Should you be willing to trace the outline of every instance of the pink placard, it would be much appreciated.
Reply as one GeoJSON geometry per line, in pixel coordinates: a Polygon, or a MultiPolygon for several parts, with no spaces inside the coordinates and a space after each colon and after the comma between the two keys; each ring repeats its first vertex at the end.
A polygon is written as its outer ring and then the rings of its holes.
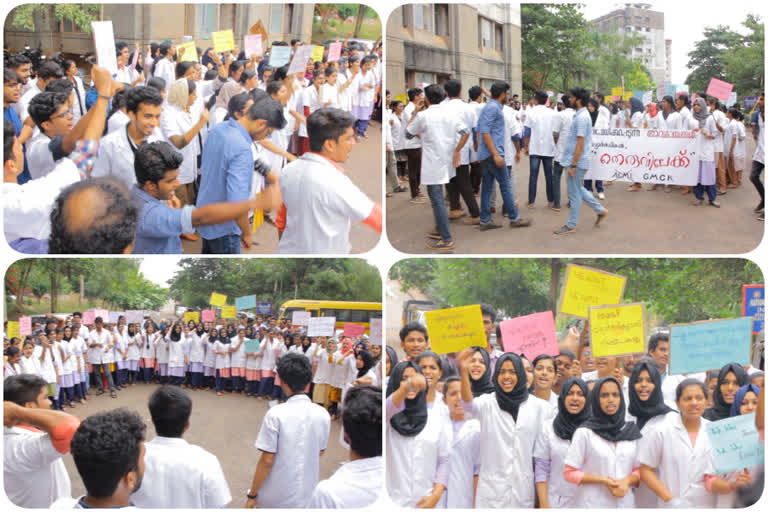
{"type": "Polygon", "coordinates": [[[244,48],[247,59],[253,55],[260,56],[263,56],[262,38],[261,34],[249,35],[244,35],[244,48]]]}
{"type": "Polygon", "coordinates": [[[330,44],[329,48],[329,52],[327,62],[332,62],[337,61],[340,59],[342,44],[343,43],[339,41],[330,44]]]}
{"type": "Polygon", "coordinates": [[[708,87],[706,94],[714,97],[724,101],[727,101],[733,88],[733,85],[715,78],[712,78],[708,87]]]}
{"type": "Polygon", "coordinates": [[[19,334],[22,336],[28,335],[32,333],[31,324],[31,317],[19,317],[19,334]]]}
{"type": "Polygon", "coordinates": [[[104,323],[109,323],[109,311],[104,309],[97,309],[94,311],[95,317],[101,317],[104,323]]]}
{"type": "Polygon", "coordinates": [[[130,67],[132,70],[135,69],[138,61],[138,57],[141,52],[137,49],[135,49],[133,53],[133,57],[131,63],[130,62],[130,67]]]}
{"type": "Polygon", "coordinates": [[[203,310],[202,313],[202,321],[205,322],[211,322],[215,321],[215,310],[203,310]]]}
{"type": "Polygon", "coordinates": [[[82,323],[85,325],[93,325],[95,321],[95,311],[84,311],[83,314],[82,319],[82,323]]]}
{"type": "Polygon", "coordinates": [[[349,323],[345,323],[344,328],[343,335],[351,337],[358,337],[365,333],[365,328],[362,324],[349,323]]]}
{"type": "Polygon", "coordinates": [[[546,311],[502,321],[500,325],[503,347],[506,352],[513,352],[517,354],[523,354],[531,361],[540,354],[547,354],[555,356],[559,353],[553,313],[550,311],[546,311]]]}

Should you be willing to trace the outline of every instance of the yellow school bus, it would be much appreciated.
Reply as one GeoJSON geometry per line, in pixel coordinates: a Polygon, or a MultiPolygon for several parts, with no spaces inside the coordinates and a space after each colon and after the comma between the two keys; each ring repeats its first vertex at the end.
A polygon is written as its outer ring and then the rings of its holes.
{"type": "Polygon", "coordinates": [[[336,317],[335,323],[336,329],[343,329],[346,322],[364,325],[366,334],[370,334],[369,318],[382,318],[382,304],[374,302],[328,301],[318,300],[304,300],[298,299],[284,302],[281,306],[279,320],[284,318],[291,322],[293,311],[310,311],[313,317],[336,317]]]}

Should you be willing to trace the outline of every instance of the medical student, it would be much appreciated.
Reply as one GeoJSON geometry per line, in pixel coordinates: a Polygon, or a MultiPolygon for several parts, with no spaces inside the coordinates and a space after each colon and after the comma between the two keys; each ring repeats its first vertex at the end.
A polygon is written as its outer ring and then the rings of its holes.
{"type": "Polygon", "coordinates": [[[168,354],[168,384],[181,386],[185,376],[185,366],[187,363],[187,357],[185,354],[185,349],[186,337],[183,331],[182,323],[176,322],[173,326],[165,338],[166,344],[166,350],[168,354]]]}
{"type": "MultiPolygon", "coordinates": [[[[76,346],[76,352],[78,360],[78,370],[80,373],[80,390],[79,394],[81,403],[88,400],[87,399],[89,384],[89,378],[90,372],[88,369],[88,364],[86,358],[88,348],[87,343],[87,337],[83,336],[83,325],[76,329],[73,325],[72,330],[72,338],[75,342],[76,346]]],[[[87,328],[85,330],[87,333],[87,328]]]]}
{"type": "Polygon", "coordinates": [[[579,486],[579,492],[574,506],[585,508],[634,508],[634,496],[631,488],[640,481],[639,474],[634,467],[637,449],[637,442],[642,436],[635,423],[625,421],[626,414],[624,397],[618,380],[613,377],[603,377],[596,382],[590,396],[591,416],[576,430],[566,457],[564,475],[566,480],[579,486]]]}
{"type": "Polygon", "coordinates": [[[196,323],[194,329],[187,338],[188,346],[188,383],[194,390],[202,388],[203,366],[206,356],[206,348],[208,335],[205,331],[203,322],[196,323]]]}
{"type": "Polygon", "coordinates": [[[140,345],[142,341],[138,325],[134,323],[127,325],[125,337],[126,344],[127,366],[126,370],[128,375],[127,376],[126,382],[129,382],[131,386],[135,386],[137,378],[140,355],[140,345]]]}
{"type": "Polygon", "coordinates": [[[692,190],[697,199],[692,203],[695,207],[702,205],[704,200],[704,191],[706,191],[710,205],[719,208],[720,204],[716,199],[717,194],[716,181],[716,170],[718,154],[716,148],[717,139],[721,141],[722,148],[722,140],[718,131],[716,120],[709,111],[704,98],[696,98],[692,114],[698,134],[699,165],[697,185],[692,190]]]}
{"type": "Polygon", "coordinates": [[[330,378],[333,367],[333,355],[336,350],[336,343],[335,339],[331,338],[323,345],[322,341],[316,345],[313,355],[317,362],[313,379],[314,387],[312,398],[313,402],[317,404],[322,405],[327,409],[330,405],[329,395],[330,391],[330,378]]]}
{"type": "Polygon", "coordinates": [[[21,358],[21,352],[17,346],[9,346],[4,353],[5,358],[4,373],[4,377],[19,375],[23,373],[20,362],[21,358]]]}
{"type": "Polygon", "coordinates": [[[450,436],[445,429],[450,428],[440,414],[429,414],[427,407],[427,382],[418,365],[412,361],[402,361],[392,368],[386,392],[387,442],[387,465],[386,480],[389,497],[397,504],[404,507],[434,508],[439,502],[446,487],[450,470],[450,436]]]}
{"type": "Polygon", "coordinates": [[[469,365],[469,374],[473,397],[477,397],[486,394],[492,393],[496,390],[491,380],[491,366],[490,357],[487,351],[481,347],[472,347],[473,353],[469,365]]]}
{"type": "Polygon", "coordinates": [[[362,351],[356,355],[356,363],[357,373],[356,378],[351,387],[353,386],[370,385],[378,385],[378,378],[376,375],[375,363],[373,355],[367,351],[362,351]]]}
{"type": "Polygon", "coordinates": [[[727,127],[725,136],[724,153],[728,163],[728,171],[731,181],[727,188],[738,188],[741,184],[741,178],[745,163],[745,140],[746,134],[743,122],[743,115],[737,108],[731,108],[728,112],[728,118],[730,122],[727,127]]]}
{"type": "Polygon", "coordinates": [[[326,82],[323,86],[322,95],[325,104],[330,107],[337,108],[341,108],[338,87],[338,80],[339,74],[337,69],[333,66],[328,66],[325,71],[326,82]]]}
{"type": "Polygon", "coordinates": [[[127,381],[128,362],[127,361],[127,345],[128,341],[127,338],[128,332],[126,327],[122,322],[125,318],[121,316],[118,321],[118,325],[114,332],[115,338],[115,344],[114,348],[116,373],[117,378],[115,382],[117,389],[121,389],[126,385],[127,381]]]}
{"type": "Polygon", "coordinates": [[[462,384],[462,397],[464,410],[478,419],[481,425],[480,464],[475,506],[479,508],[499,507],[510,508],[534,508],[534,492],[533,451],[536,438],[546,420],[553,415],[548,403],[529,395],[524,366],[520,357],[511,353],[505,353],[497,360],[493,379],[494,393],[483,395],[473,399],[469,375],[469,365],[473,352],[470,348],[461,352],[458,357],[462,384]]]}
{"type": "Polygon", "coordinates": [[[231,373],[233,381],[233,392],[244,393],[245,389],[246,363],[245,340],[245,328],[240,326],[237,330],[237,336],[231,339],[231,354],[230,359],[231,369],[231,373]]]}
{"type": "MultiPolygon", "coordinates": [[[[326,75],[321,71],[317,71],[313,73],[311,85],[304,89],[302,95],[302,111],[305,118],[309,118],[310,114],[323,107],[329,106],[330,102],[325,99],[324,94],[326,82],[326,75]]],[[[300,156],[309,151],[309,141],[306,124],[301,122],[299,129],[300,150],[297,155],[300,156]]]]}
{"type": "Polygon", "coordinates": [[[246,337],[250,339],[255,339],[260,342],[257,350],[253,352],[246,352],[245,372],[246,388],[246,396],[257,396],[259,385],[260,387],[261,371],[262,344],[258,337],[250,327],[245,330],[246,337]]]}
{"type": "Polygon", "coordinates": [[[705,410],[702,417],[710,421],[715,421],[729,417],[736,394],[740,388],[748,383],[748,375],[745,369],[739,363],[728,363],[721,368],[718,377],[713,396],[713,406],[705,410]]]}
{"type": "Polygon", "coordinates": [[[147,384],[149,384],[153,377],[155,362],[155,345],[154,340],[155,338],[154,327],[152,323],[148,323],[146,326],[145,331],[140,334],[140,351],[143,381],[147,384]]]}
{"type": "Polygon", "coordinates": [[[448,411],[443,400],[443,394],[437,391],[437,386],[443,375],[443,359],[435,353],[430,351],[426,351],[419,355],[416,362],[425,378],[427,383],[426,398],[428,410],[441,413],[447,414],[448,411]]]}
{"type": "Polygon", "coordinates": [[[577,486],[564,479],[565,462],[575,431],[589,416],[589,408],[587,404],[588,392],[587,384],[581,379],[568,378],[563,384],[558,399],[558,412],[554,418],[545,422],[536,440],[534,451],[534,468],[537,494],[541,508],[573,508],[580,492],[577,486]]]}
{"type": "Polygon", "coordinates": [[[474,508],[474,489],[480,466],[479,462],[480,424],[477,419],[467,418],[461,403],[461,379],[455,375],[445,379],[443,400],[448,409],[450,428],[443,431],[450,435],[450,470],[445,492],[441,498],[440,504],[446,508],[474,508]]]}
{"type": "Polygon", "coordinates": [[[218,331],[213,327],[206,325],[206,332],[207,336],[206,340],[205,357],[203,363],[203,380],[204,384],[203,387],[209,389],[214,389],[216,385],[214,385],[216,369],[216,356],[213,351],[215,343],[218,339],[218,331]]]}
{"type": "Polygon", "coordinates": [[[73,330],[70,325],[66,325],[63,330],[63,334],[62,339],[66,344],[71,355],[71,359],[70,364],[72,369],[73,385],[73,399],[77,399],[81,403],[83,403],[82,394],[82,371],[81,360],[83,347],[79,338],[73,335],[73,330]]]}
{"type": "Polygon", "coordinates": [[[540,354],[532,361],[533,373],[533,378],[531,386],[529,390],[533,395],[549,403],[553,410],[553,414],[557,414],[558,404],[558,396],[552,389],[555,381],[556,369],[556,363],[555,358],[547,354],[540,354]]]}
{"type": "Polygon", "coordinates": [[[275,335],[274,329],[268,331],[266,336],[263,340],[262,345],[261,378],[259,389],[259,397],[264,398],[269,398],[274,391],[275,373],[276,364],[278,356],[277,353],[279,349],[279,342],[275,335]]]}
{"type": "Polygon", "coordinates": [[[40,376],[47,381],[47,386],[48,396],[52,403],[54,409],[59,409],[58,392],[57,379],[58,381],[58,371],[55,363],[56,357],[54,347],[54,340],[50,339],[45,335],[41,333],[38,338],[40,344],[35,347],[34,355],[40,362],[41,372],[40,376]]]}
{"type": "Polygon", "coordinates": [[[21,369],[21,373],[27,375],[35,375],[40,377],[42,372],[39,358],[34,356],[35,344],[30,338],[24,341],[19,362],[21,369]]]}
{"type": "Polygon", "coordinates": [[[230,358],[231,342],[229,337],[226,332],[225,327],[214,327],[218,331],[218,336],[214,344],[213,351],[215,355],[215,387],[217,396],[222,396],[224,388],[228,386],[231,376],[231,365],[230,358]]]}
{"type": "Polygon", "coordinates": [[[58,398],[60,406],[66,405],[71,408],[74,408],[72,401],[74,397],[74,380],[73,371],[75,367],[76,360],[74,359],[72,350],[68,342],[63,339],[64,329],[56,329],[56,340],[54,344],[54,349],[57,355],[56,360],[59,376],[58,385],[59,391],[58,398]]]}

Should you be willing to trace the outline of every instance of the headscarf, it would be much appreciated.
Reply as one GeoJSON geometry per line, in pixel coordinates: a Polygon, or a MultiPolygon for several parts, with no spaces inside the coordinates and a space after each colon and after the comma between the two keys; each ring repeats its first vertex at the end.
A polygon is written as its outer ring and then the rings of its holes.
{"type": "Polygon", "coordinates": [[[595,385],[590,396],[591,408],[591,415],[581,426],[589,429],[602,438],[612,442],[637,440],[642,437],[639,429],[634,422],[625,422],[625,416],[626,412],[623,393],[621,391],[621,384],[613,377],[605,377],[598,380],[595,385]],[[600,391],[603,385],[609,381],[614,382],[619,389],[620,405],[616,413],[609,415],[602,410],[599,397],[600,391]]]}
{"type": "Polygon", "coordinates": [[[511,353],[504,353],[496,362],[493,381],[497,403],[501,409],[511,414],[516,422],[520,405],[528,399],[529,394],[527,386],[527,377],[524,366],[521,359],[518,355],[511,353]],[[498,381],[498,377],[503,363],[510,359],[513,363],[515,372],[517,375],[517,382],[513,389],[507,393],[503,391],[498,381]]]}
{"type": "Polygon", "coordinates": [[[384,348],[386,348],[387,355],[390,361],[390,374],[392,370],[398,363],[399,359],[396,352],[394,348],[388,345],[384,348]]]}
{"type": "Polygon", "coordinates": [[[561,388],[561,392],[558,398],[558,413],[553,421],[553,428],[556,435],[560,438],[568,441],[572,440],[573,435],[575,431],[590,415],[588,386],[582,379],[574,378],[570,378],[566,380],[561,388]],[[578,386],[584,394],[585,398],[585,404],[581,411],[576,414],[569,413],[565,404],[566,396],[573,385],[578,386]]]}
{"type": "MultiPolygon", "coordinates": [[[[428,414],[425,390],[421,390],[414,399],[404,399],[405,408],[391,417],[390,424],[394,430],[404,436],[413,437],[420,433],[425,426],[428,418],[428,414]]],[[[392,367],[387,387],[386,393],[388,397],[398,389],[403,378],[403,374],[407,368],[413,368],[417,373],[422,374],[421,370],[417,364],[411,361],[406,360],[392,367]]]]}
{"type": "Polygon", "coordinates": [[[740,387],[747,384],[748,377],[747,373],[741,365],[737,363],[728,363],[722,367],[718,375],[717,383],[713,395],[713,401],[714,405],[703,413],[702,417],[711,421],[715,421],[729,417],[731,409],[731,404],[726,403],[721,391],[721,386],[726,376],[730,372],[734,372],[740,387]]]}
{"type": "Polygon", "coordinates": [[[363,350],[357,355],[362,358],[363,362],[363,367],[358,370],[357,378],[364,377],[367,372],[373,367],[375,363],[372,355],[370,352],[363,350]]]}
{"type": "Polygon", "coordinates": [[[703,129],[706,123],[707,118],[711,115],[704,99],[705,98],[697,97],[694,102],[702,107],[698,112],[694,109],[692,109],[692,114],[694,118],[699,122],[699,129],[703,129]]]}
{"type": "Polygon", "coordinates": [[[655,118],[655,117],[658,113],[657,109],[657,105],[654,103],[652,103],[651,102],[649,111],[651,118],[655,118]]]}
{"type": "Polygon", "coordinates": [[[231,340],[226,328],[226,327],[221,326],[220,328],[219,326],[219,341],[223,344],[230,344],[231,340]]]}
{"type": "Polygon", "coordinates": [[[642,102],[639,98],[633,96],[633,97],[630,98],[631,114],[632,115],[633,115],[638,112],[642,113],[644,109],[642,102]]]}
{"type": "Polygon", "coordinates": [[[169,90],[167,101],[168,103],[176,106],[183,111],[188,112],[189,110],[188,104],[189,94],[188,80],[184,78],[180,78],[173,82],[169,90]]]}
{"type": "Polygon", "coordinates": [[[590,112],[588,108],[587,111],[589,114],[591,119],[592,125],[593,126],[594,126],[598,117],[599,113],[599,102],[594,98],[589,98],[587,103],[593,105],[595,109],[593,112],[590,112]]]}
{"type": "Polygon", "coordinates": [[[309,337],[305,336],[304,337],[301,341],[301,346],[303,353],[307,354],[306,353],[311,347],[311,340],[309,337]],[[306,346],[305,344],[306,341],[306,346]]]}
{"type": "Polygon", "coordinates": [[[661,375],[656,366],[644,361],[636,363],[629,380],[629,405],[628,412],[637,418],[637,426],[641,430],[650,419],[656,416],[666,414],[674,410],[664,403],[661,387],[661,375]],[[654,387],[649,397],[646,401],[642,401],[635,389],[635,385],[639,379],[640,374],[643,370],[647,370],[654,387]]]}
{"type": "Polygon", "coordinates": [[[356,354],[358,353],[358,347],[361,346],[363,351],[367,351],[367,344],[365,341],[361,339],[361,340],[354,344],[354,349],[353,349],[356,354]]]}
{"type": "Polygon", "coordinates": [[[345,357],[350,354],[353,353],[354,349],[350,338],[346,337],[343,337],[340,343],[340,350],[343,357],[345,357]]]}
{"type": "Polygon", "coordinates": [[[480,353],[484,361],[486,367],[485,371],[478,380],[474,380],[470,377],[471,388],[473,397],[477,397],[486,394],[493,393],[495,389],[494,385],[491,381],[491,366],[490,357],[487,351],[481,347],[472,347],[473,353],[480,353]]]}
{"type": "Polygon", "coordinates": [[[740,387],[735,396],[733,404],[731,404],[730,415],[731,417],[741,415],[740,410],[741,406],[746,394],[751,391],[757,396],[759,397],[760,389],[758,386],[751,384],[747,384],[741,387],[740,387]]]}
{"type": "Polygon", "coordinates": [[[220,88],[216,100],[215,107],[221,108],[227,111],[230,99],[234,96],[242,92],[242,88],[239,83],[232,81],[228,81],[220,88]]]}
{"type": "Polygon", "coordinates": [[[214,48],[207,48],[203,54],[201,61],[202,66],[207,69],[207,65],[210,63],[213,67],[210,69],[218,69],[218,65],[216,63],[213,58],[208,55],[208,52],[214,48]]]}

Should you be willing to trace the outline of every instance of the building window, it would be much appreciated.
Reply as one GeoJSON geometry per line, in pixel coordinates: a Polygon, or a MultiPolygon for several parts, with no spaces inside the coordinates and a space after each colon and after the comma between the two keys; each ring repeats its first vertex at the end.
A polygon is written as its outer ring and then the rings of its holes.
{"type": "Polygon", "coordinates": [[[434,4],[434,20],[435,34],[439,36],[449,36],[449,6],[446,4],[434,4]]]}
{"type": "Polygon", "coordinates": [[[494,49],[501,52],[503,48],[503,29],[502,25],[494,22],[486,18],[478,16],[478,44],[480,48],[485,48],[494,49]]]}
{"type": "Polygon", "coordinates": [[[272,4],[270,8],[270,16],[269,33],[282,33],[282,12],[284,5],[282,4],[272,4]]]}
{"type": "Polygon", "coordinates": [[[432,4],[415,4],[413,7],[413,14],[414,28],[421,30],[429,31],[433,30],[434,13],[432,4]]]}
{"type": "Polygon", "coordinates": [[[495,37],[495,47],[497,51],[503,52],[503,28],[501,24],[496,23],[494,27],[495,37]]]}
{"type": "Polygon", "coordinates": [[[64,18],[59,22],[57,27],[59,32],[64,33],[83,33],[71,19],[64,18]]]}
{"type": "Polygon", "coordinates": [[[421,88],[425,84],[429,85],[435,83],[436,83],[436,77],[434,73],[414,72],[414,86],[421,88]]]}
{"type": "Polygon", "coordinates": [[[209,34],[212,32],[217,30],[217,10],[218,6],[214,4],[197,4],[197,34],[209,34]]]}

